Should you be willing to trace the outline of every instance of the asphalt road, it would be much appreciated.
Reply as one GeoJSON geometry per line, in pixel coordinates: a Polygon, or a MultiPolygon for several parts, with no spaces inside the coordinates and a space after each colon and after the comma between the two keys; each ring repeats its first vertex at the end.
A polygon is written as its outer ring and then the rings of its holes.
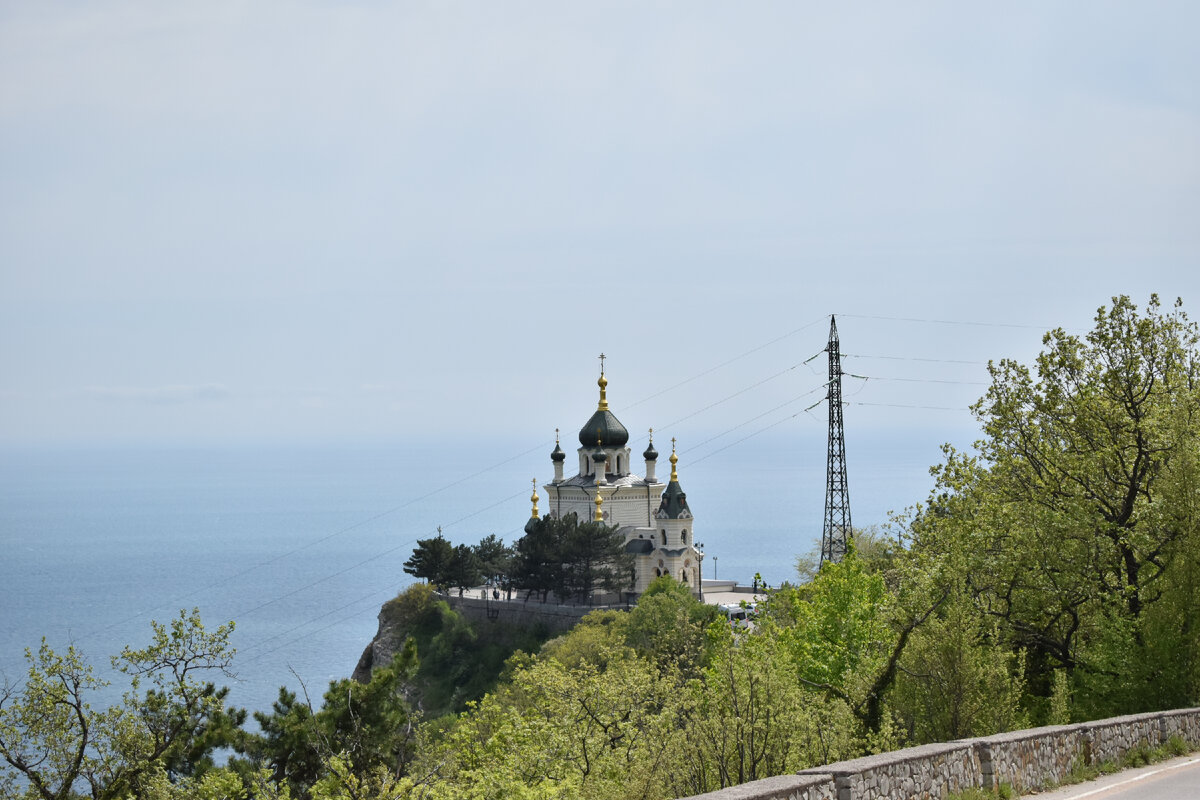
{"type": "Polygon", "coordinates": [[[1200,800],[1200,755],[1192,754],[1142,768],[1128,770],[1091,781],[1040,794],[1028,796],[1041,800],[1200,800]]]}

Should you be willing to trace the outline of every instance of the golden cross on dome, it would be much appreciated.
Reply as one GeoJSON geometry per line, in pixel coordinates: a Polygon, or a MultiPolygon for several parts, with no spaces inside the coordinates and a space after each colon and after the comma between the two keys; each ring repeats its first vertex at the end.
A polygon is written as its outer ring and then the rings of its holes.
{"type": "Polygon", "coordinates": [[[601,371],[601,375],[605,374],[604,373],[604,363],[607,356],[602,352],[599,356],[601,371]]]}

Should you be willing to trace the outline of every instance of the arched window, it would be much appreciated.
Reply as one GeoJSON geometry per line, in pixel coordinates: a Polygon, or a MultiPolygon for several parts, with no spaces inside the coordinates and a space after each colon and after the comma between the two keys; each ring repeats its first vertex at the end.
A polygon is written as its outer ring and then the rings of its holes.
{"type": "Polygon", "coordinates": [[[680,581],[685,584],[689,583],[687,572],[685,570],[681,570],[680,577],[680,581]]]}
{"type": "Polygon", "coordinates": [[[661,532],[661,541],[662,545],[667,545],[667,533],[664,528],[661,532]]]}
{"type": "Polygon", "coordinates": [[[681,541],[685,546],[688,542],[688,533],[686,529],[683,529],[681,536],[681,541]]]}

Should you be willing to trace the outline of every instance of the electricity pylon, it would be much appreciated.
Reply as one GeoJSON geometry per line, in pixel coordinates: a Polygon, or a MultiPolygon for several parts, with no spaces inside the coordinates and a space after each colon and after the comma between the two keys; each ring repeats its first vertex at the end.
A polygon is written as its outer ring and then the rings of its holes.
{"type": "Polygon", "coordinates": [[[831,325],[827,348],[829,377],[827,400],[829,416],[828,439],[827,483],[821,554],[821,563],[840,561],[846,553],[847,543],[851,538],[851,518],[848,494],[846,462],[844,434],[840,350],[835,318],[831,315],[831,325]]]}

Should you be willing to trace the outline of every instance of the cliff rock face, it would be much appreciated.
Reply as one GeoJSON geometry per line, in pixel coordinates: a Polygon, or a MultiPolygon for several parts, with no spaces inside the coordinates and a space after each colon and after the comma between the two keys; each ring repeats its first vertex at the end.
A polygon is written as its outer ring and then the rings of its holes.
{"type": "Polygon", "coordinates": [[[364,684],[369,682],[373,670],[376,665],[387,665],[400,650],[409,634],[402,622],[389,612],[388,603],[381,607],[378,617],[379,623],[375,636],[364,650],[351,676],[353,680],[364,684]]]}
{"type": "MultiPolygon", "coordinates": [[[[409,687],[413,704],[424,713],[434,717],[461,711],[467,702],[478,699],[493,689],[508,659],[518,650],[534,653],[553,635],[569,628],[578,621],[578,615],[549,619],[543,614],[526,611],[504,615],[490,614],[483,603],[477,608],[459,598],[449,598],[435,592],[426,584],[413,584],[380,608],[377,633],[363,652],[352,674],[354,681],[367,684],[374,668],[389,665],[411,637],[416,650],[418,666],[409,687]]],[[[509,604],[512,611],[523,604],[509,604]]]]}

